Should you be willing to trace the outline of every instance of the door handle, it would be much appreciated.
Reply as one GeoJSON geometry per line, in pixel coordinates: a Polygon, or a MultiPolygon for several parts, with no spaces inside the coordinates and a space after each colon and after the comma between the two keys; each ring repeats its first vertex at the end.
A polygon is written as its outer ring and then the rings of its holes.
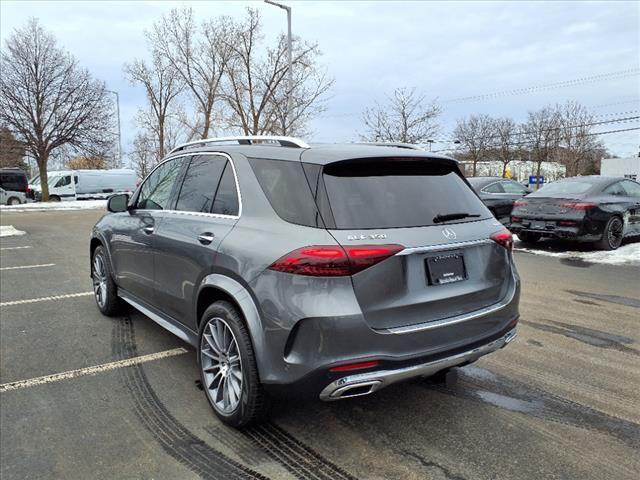
{"type": "Polygon", "coordinates": [[[213,233],[209,232],[204,232],[206,233],[203,233],[198,236],[198,240],[201,244],[205,245],[209,245],[213,241],[215,236],[213,233]]]}
{"type": "Polygon", "coordinates": [[[147,227],[143,227],[143,229],[144,233],[149,234],[150,234],[154,233],[155,227],[153,226],[145,226],[147,227]]]}

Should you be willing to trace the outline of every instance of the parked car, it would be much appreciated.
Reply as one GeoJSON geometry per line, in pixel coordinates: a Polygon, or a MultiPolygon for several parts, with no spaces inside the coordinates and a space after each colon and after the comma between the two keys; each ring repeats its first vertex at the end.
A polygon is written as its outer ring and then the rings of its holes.
{"type": "Polygon", "coordinates": [[[512,208],[515,201],[532,192],[533,191],[515,181],[499,177],[468,177],[467,179],[481,199],[495,217],[502,223],[507,226],[509,225],[512,208]]]}
{"type": "Polygon", "coordinates": [[[532,243],[546,237],[595,243],[597,247],[607,250],[617,249],[625,237],[640,234],[640,184],[632,180],[614,177],[585,176],[562,179],[546,185],[537,191],[516,202],[511,217],[511,230],[516,233],[522,241],[532,243]]]}
{"type": "MultiPolygon", "coordinates": [[[[128,169],[109,169],[107,170],[85,170],[63,171],[52,171],[48,173],[49,196],[51,201],[58,201],[97,198],[106,198],[112,194],[124,192],[132,193],[137,188],[137,176],[134,170],[128,169]]],[[[42,195],[39,175],[30,181],[36,199],[40,199],[42,195]]]]}
{"type": "Polygon", "coordinates": [[[23,192],[10,191],[6,191],[5,189],[0,187],[0,205],[17,205],[21,204],[26,203],[27,199],[26,198],[26,194],[23,192]]]}
{"type": "Polygon", "coordinates": [[[22,169],[15,167],[6,167],[4,168],[0,168],[0,188],[9,194],[10,192],[14,192],[17,194],[6,197],[7,201],[11,200],[12,201],[21,200],[29,194],[29,186],[26,173],[22,169]]]}
{"type": "Polygon", "coordinates": [[[231,140],[202,140],[177,147],[148,176],[133,195],[113,195],[108,202],[108,212],[94,227],[90,245],[91,270],[97,307],[106,315],[113,315],[121,298],[196,348],[202,384],[213,410],[225,423],[238,427],[259,419],[270,393],[301,393],[328,401],[365,395],[402,380],[431,375],[475,360],[506,345],[516,336],[520,282],[511,254],[512,236],[491,214],[469,187],[455,160],[420,150],[370,145],[313,146],[289,137],[242,137],[231,140]]]}

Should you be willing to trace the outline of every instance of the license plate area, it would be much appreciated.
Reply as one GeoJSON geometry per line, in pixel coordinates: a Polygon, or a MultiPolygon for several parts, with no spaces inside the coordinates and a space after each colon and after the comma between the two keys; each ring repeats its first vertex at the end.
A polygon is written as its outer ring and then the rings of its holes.
{"type": "Polygon", "coordinates": [[[428,285],[442,285],[462,281],[467,278],[467,274],[464,261],[464,255],[460,252],[446,252],[448,253],[438,255],[430,256],[425,259],[425,268],[427,276],[428,285]]]}
{"type": "Polygon", "coordinates": [[[539,229],[541,230],[546,228],[546,222],[544,221],[537,221],[533,220],[535,221],[531,221],[530,226],[531,229],[539,229]]]}

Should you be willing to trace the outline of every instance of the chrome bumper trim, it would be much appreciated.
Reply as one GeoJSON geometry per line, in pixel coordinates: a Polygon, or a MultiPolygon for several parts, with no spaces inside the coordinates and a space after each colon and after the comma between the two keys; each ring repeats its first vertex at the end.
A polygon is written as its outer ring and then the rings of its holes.
{"type": "Polygon", "coordinates": [[[441,370],[476,360],[480,357],[500,349],[512,341],[517,336],[517,330],[514,328],[498,339],[477,348],[458,354],[423,364],[394,370],[382,370],[350,375],[336,380],[325,387],[320,394],[320,399],[324,401],[332,401],[341,399],[341,393],[360,386],[366,386],[370,388],[365,394],[371,393],[394,383],[416,377],[433,375],[441,370]]]}
{"type": "Polygon", "coordinates": [[[462,248],[472,246],[487,244],[495,244],[491,239],[486,238],[482,239],[444,244],[441,244],[406,248],[395,255],[408,255],[416,253],[423,253],[437,251],[441,251],[462,248]]]}

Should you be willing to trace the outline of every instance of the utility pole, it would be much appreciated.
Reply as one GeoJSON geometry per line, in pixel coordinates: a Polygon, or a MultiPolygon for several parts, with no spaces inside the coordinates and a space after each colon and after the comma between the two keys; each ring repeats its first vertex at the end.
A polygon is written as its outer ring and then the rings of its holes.
{"type": "MultiPolygon", "coordinates": [[[[268,4],[276,6],[287,11],[288,32],[288,45],[287,49],[288,57],[288,84],[287,107],[287,118],[292,114],[292,95],[293,91],[292,50],[292,30],[291,13],[292,15],[291,7],[281,4],[271,0],[263,0],[268,4]]],[[[285,121],[285,127],[288,128],[285,121]]]]}
{"type": "Polygon", "coordinates": [[[119,103],[119,95],[117,91],[107,90],[106,91],[115,95],[116,97],[117,116],[118,132],[118,168],[122,168],[122,153],[121,130],[120,112],[119,103]]]}

